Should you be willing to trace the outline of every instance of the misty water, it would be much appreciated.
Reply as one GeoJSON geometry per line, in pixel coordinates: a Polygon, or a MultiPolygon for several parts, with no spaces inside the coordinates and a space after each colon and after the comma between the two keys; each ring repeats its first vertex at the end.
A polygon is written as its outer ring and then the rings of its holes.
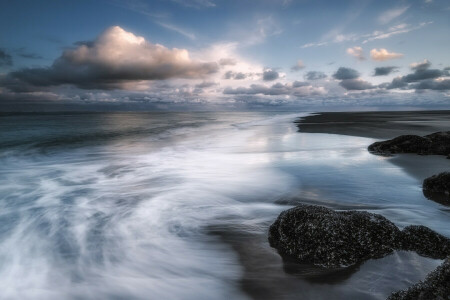
{"type": "MultiPolygon", "coordinates": [[[[448,219],[450,212],[446,207],[426,199],[422,193],[420,179],[391,158],[375,156],[365,150],[375,139],[337,135],[298,132],[293,121],[303,113],[120,113],[3,115],[0,119],[0,299],[319,299],[331,295],[336,299],[384,299],[393,291],[404,288],[422,279],[441,262],[406,252],[396,252],[382,259],[368,261],[344,272],[314,277],[316,270],[284,260],[267,243],[267,229],[280,212],[298,203],[320,204],[335,209],[359,209],[382,214],[401,227],[413,224],[425,225],[449,237],[448,219]]],[[[442,158],[442,166],[449,169],[450,161],[442,158]]]]}

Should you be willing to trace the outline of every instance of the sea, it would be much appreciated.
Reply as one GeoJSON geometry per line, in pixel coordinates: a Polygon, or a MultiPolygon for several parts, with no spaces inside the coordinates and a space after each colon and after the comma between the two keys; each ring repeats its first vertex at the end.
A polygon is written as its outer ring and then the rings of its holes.
{"type": "Polygon", "coordinates": [[[372,155],[366,148],[376,139],[330,134],[300,132],[294,122],[308,112],[179,112],[36,113],[0,115],[0,299],[319,299],[384,299],[392,292],[409,286],[422,279],[442,262],[400,250],[381,259],[367,261],[355,267],[331,274],[284,259],[267,243],[268,228],[282,211],[301,203],[320,205],[339,210],[365,210],[383,215],[402,228],[410,224],[425,225],[449,237],[449,209],[424,197],[420,179],[391,158],[372,155]]]}

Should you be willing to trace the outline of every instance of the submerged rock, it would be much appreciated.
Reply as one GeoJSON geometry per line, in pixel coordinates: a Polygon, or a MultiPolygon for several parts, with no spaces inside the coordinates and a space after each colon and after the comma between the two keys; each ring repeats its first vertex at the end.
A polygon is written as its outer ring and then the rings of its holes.
{"type": "Polygon", "coordinates": [[[403,135],[390,140],[372,143],[368,148],[369,151],[376,154],[387,155],[398,153],[415,153],[423,155],[443,155],[450,156],[450,130],[445,132],[437,132],[423,137],[415,135],[403,135]]]}
{"type": "Polygon", "coordinates": [[[428,198],[436,201],[441,203],[450,205],[450,172],[444,172],[439,174],[438,174],[425,179],[423,183],[423,189],[424,195],[428,198]]]}
{"type": "Polygon", "coordinates": [[[329,268],[337,268],[349,266],[371,258],[381,258],[400,246],[401,231],[391,222],[382,216],[366,212],[353,211],[339,212],[320,206],[301,205],[281,213],[275,222],[271,226],[269,230],[269,239],[270,245],[278,250],[280,254],[293,257],[301,261],[329,268]]]}
{"type": "Polygon", "coordinates": [[[387,300],[420,300],[441,299],[443,300],[450,299],[450,258],[447,258],[441,266],[437,267],[434,271],[427,275],[426,279],[416,284],[405,290],[396,292],[390,295],[387,300]]]}
{"type": "Polygon", "coordinates": [[[367,212],[353,211],[338,212],[321,206],[301,205],[281,213],[275,222],[270,226],[268,239],[271,246],[277,249],[282,256],[287,256],[297,259],[298,261],[328,268],[339,268],[351,266],[372,258],[380,258],[396,250],[416,251],[420,255],[438,259],[442,259],[450,255],[450,239],[439,234],[424,226],[408,226],[402,231],[391,222],[383,216],[367,212]]]}

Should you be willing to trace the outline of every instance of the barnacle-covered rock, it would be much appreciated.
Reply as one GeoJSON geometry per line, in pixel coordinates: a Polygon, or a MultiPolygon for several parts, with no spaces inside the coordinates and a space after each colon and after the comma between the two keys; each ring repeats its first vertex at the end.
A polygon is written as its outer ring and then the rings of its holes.
{"type": "Polygon", "coordinates": [[[270,226],[268,239],[271,246],[277,249],[281,255],[293,258],[301,262],[329,268],[341,268],[351,266],[369,259],[382,257],[396,250],[414,251],[421,255],[437,259],[443,259],[450,255],[450,239],[424,226],[409,225],[402,231],[390,221],[381,215],[359,211],[335,211],[322,206],[306,205],[300,205],[281,213],[275,222],[270,226]]]}
{"type": "Polygon", "coordinates": [[[371,258],[381,258],[400,246],[401,232],[395,225],[383,216],[366,212],[354,211],[345,211],[339,212],[321,206],[301,205],[281,213],[277,219],[271,226],[269,230],[269,239],[270,245],[278,250],[280,254],[296,258],[300,261],[329,268],[335,268],[346,267],[371,258]]]}
{"type": "Polygon", "coordinates": [[[403,135],[390,140],[372,143],[368,148],[369,151],[375,154],[386,155],[401,153],[415,153],[423,155],[443,155],[450,156],[450,131],[446,131],[444,132],[437,132],[423,137],[415,135],[403,135]]]}

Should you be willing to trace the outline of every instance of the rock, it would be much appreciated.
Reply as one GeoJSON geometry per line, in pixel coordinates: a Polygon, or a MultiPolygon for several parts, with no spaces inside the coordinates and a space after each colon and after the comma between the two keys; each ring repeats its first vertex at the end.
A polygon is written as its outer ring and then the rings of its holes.
{"type": "Polygon", "coordinates": [[[269,227],[269,244],[278,250],[280,254],[296,258],[300,261],[328,268],[337,268],[346,267],[371,258],[381,258],[400,246],[401,231],[391,222],[382,216],[366,212],[353,211],[337,212],[321,206],[301,205],[281,213],[275,222],[269,227]]]}
{"type": "Polygon", "coordinates": [[[423,137],[415,135],[403,135],[390,140],[372,143],[368,148],[369,151],[375,154],[385,155],[389,155],[397,153],[416,153],[422,155],[443,155],[450,156],[450,130],[445,132],[437,132],[423,137]]]}
{"type": "Polygon", "coordinates": [[[411,225],[404,228],[402,232],[401,243],[401,249],[405,250],[414,251],[423,256],[430,257],[436,259],[445,259],[450,253],[450,239],[433,231],[427,227],[421,226],[411,225]]]}
{"type": "Polygon", "coordinates": [[[388,297],[388,300],[424,300],[439,299],[446,300],[450,299],[450,258],[447,258],[444,263],[435,269],[434,271],[427,275],[426,279],[412,286],[406,290],[396,292],[392,294],[388,297]]]}
{"type": "Polygon", "coordinates": [[[423,183],[423,192],[426,197],[441,203],[450,205],[450,172],[445,172],[438,174],[425,179],[423,183]]]}
{"type": "Polygon", "coordinates": [[[282,212],[274,223],[269,227],[269,242],[272,247],[276,248],[281,255],[294,258],[303,263],[307,263],[328,268],[341,268],[351,266],[372,258],[380,258],[396,250],[415,251],[421,255],[437,259],[442,259],[450,255],[450,239],[435,232],[424,226],[408,226],[402,231],[391,222],[383,216],[367,212],[353,211],[338,212],[321,206],[301,205],[282,212]]]}

